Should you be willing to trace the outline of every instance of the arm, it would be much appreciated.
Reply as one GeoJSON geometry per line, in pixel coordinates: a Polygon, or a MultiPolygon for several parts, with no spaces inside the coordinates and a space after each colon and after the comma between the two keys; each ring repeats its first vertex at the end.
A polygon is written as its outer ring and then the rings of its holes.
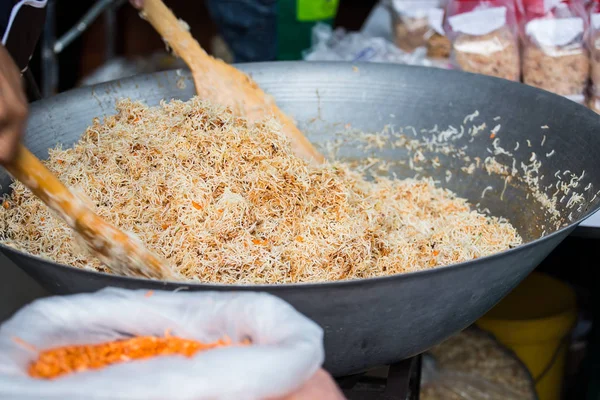
{"type": "Polygon", "coordinates": [[[28,105],[23,86],[20,71],[5,47],[0,46],[0,163],[10,162],[14,158],[16,149],[22,137],[26,123],[28,112],[28,105]]]}
{"type": "Polygon", "coordinates": [[[328,373],[321,369],[300,389],[296,392],[280,400],[311,400],[315,399],[326,400],[345,400],[344,396],[332,378],[328,373]]]}
{"type": "Polygon", "coordinates": [[[15,157],[15,152],[23,134],[28,114],[28,104],[21,77],[21,72],[25,70],[43,28],[46,0],[0,0],[0,32],[2,39],[2,44],[0,48],[0,163],[8,163],[15,157]]]}

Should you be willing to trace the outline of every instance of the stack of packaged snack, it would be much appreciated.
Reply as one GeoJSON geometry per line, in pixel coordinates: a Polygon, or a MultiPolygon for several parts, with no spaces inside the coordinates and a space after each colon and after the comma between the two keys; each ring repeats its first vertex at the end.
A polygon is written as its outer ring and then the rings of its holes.
{"type": "Polygon", "coordinates": [[[517,81],[561,95],[581,104],[586,104],[600,114],[600,0],[385,0],[391,12],[396,45],[404,51],[410,53],[421,47],[427,48],[427,57],[433,59],[450,59],[454,68],[476,73],[517,81]]]}
{"type": "Polygon", "coordinates": [[[523,35],[523,82],[530,85],[567,97],[579,103],[584,104],[589,75],[590,59],[586,44],[586,37],[588,26],[586,10],[582,1],[578,0],[569,1],[553,0],[525,0],[525,16],[522,29],[523,35]]]}
{"type": "Polygon", "coordinates": [[[468,72],[477,73],[516,81],[520,80],[519,41],[517,19],[517,13],[514,0],[456,0],[449,2],[447,9],[446,26],[446,32],[452,41],[452,58],[456,67],[468,72]]]}

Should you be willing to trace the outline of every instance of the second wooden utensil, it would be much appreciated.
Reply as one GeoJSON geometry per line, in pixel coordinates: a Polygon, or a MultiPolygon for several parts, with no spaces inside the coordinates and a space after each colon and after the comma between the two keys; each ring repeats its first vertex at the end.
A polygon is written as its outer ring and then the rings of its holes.
{"type": "Polygon", "coordinates": [[[250,77],[233,67],[208,55],[185,27],[165,5],[161,0],[145,0],[141,16],[149,21],[163,39],[172,49],[176,55],[183,59],[190,69],[192,73],[198,95],[217,104],[229,107],[236,113],[246,118],[251,122],[257,122],[273,115],[282,125],[282,132],[290,139],[295,153],[309,161],[320,163],[324,161],[324,157],[315,148],[296,126],[292,120],[278,108],[273,99],[266,95],[250,77]]]}
{"type": "Polygon", "coordinates": [[[50,208],[54,211],[74,230],[81,236],[90,250],[112,271],[120,275],[139,276],[157,279],[175,279],[175,274],[170,270],[165,262],[148,250],[144,246],[138,239],[122,231],[105,221],[65,186],[59,180],[54,174],[43,165],[41,161],[26,148],[20,144],[15,158],[12,162],[3,165],[12,176],[20,181],[50,208]]]}

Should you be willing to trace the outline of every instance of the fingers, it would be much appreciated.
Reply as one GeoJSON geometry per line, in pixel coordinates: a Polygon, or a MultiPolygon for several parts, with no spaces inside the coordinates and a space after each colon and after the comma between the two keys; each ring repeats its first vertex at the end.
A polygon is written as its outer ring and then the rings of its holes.
{"type": "Polygon", "coordinates": [[[25,129],[28,113],[27,104],[19,99],[20,95],[16,93],[12,93],[4,88],[2,84],[0,84],[1,97],[0,102],[0,164],[5,164],[11,162],[16,154],[17,148],[22,139],[25,129]]]}
{"type": "Polygon", "coordinates": [[[311,400],[315,399],[326,400],[345,400],[344,396],[333,379],[328,373],[321,369],[301,388],[294,393],[280,400],[311,400]]]}
{"type": "Polygon", "coordinates": [[[26,96],[24,92],[23,83],[20,73],[14,62],[4,47],[0,46],[0,163],[7,163],[11,161],[15,155],[17,147],[22,137],[25,127],[28,114],[28,106],[26,96]]]}
{"type": "Polygon", "coordinates": [[[18,146],[21,140],[22,133],[22,128],[14,127],[12,133],[4,133],[0,135],[0,163],[5,164],[9,163],[13,160],[16,155],[18,146]]]}

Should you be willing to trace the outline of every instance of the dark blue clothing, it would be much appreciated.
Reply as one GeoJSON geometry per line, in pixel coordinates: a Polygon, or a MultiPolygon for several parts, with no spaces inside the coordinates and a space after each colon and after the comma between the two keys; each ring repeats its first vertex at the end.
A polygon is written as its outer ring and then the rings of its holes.
{"type": "Polygon", "coordinates": [[[233,53],[235,63],[266,61],[274,61],[277,56],[277,0],[206,0],[206,5],[213,19],[225,41],[233,53]]]}

